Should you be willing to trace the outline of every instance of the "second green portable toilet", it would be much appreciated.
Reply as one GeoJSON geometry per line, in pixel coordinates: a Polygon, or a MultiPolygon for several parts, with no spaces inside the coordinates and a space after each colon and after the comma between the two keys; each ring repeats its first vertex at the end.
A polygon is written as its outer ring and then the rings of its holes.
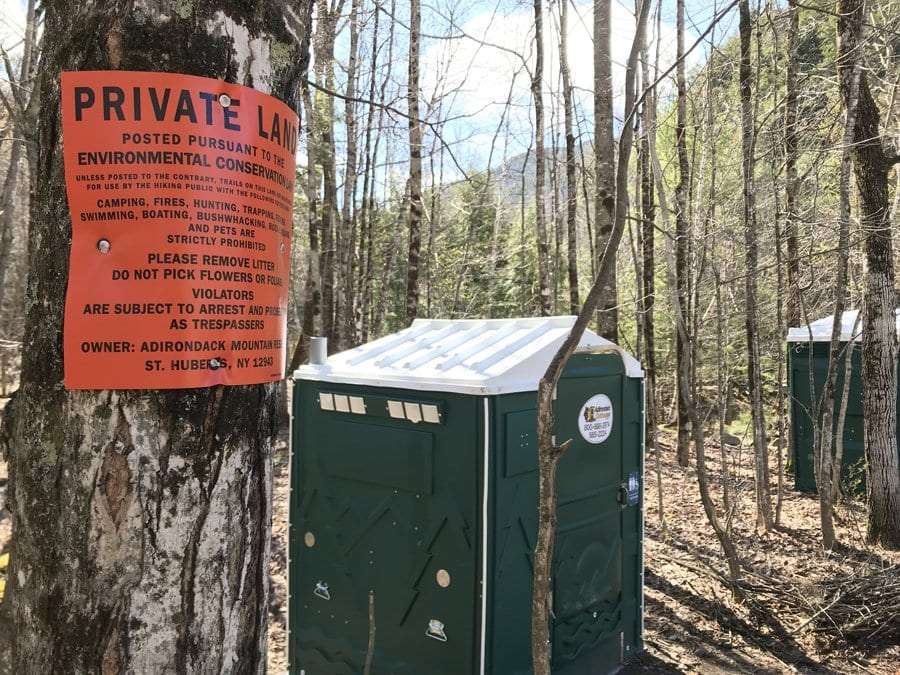
{"type": "MultiPolygon", "coordinates": [[[[816,482],[813,457],[814,408],[822,393],[827,372],[833,317],[829,316],[800,327],[790,328],[787,337],[787,351],[791,423],[791,447],[796,489],[805,492],[816,492],[816,482]],[[810,387],[810,372],[814,376],[810,387]]],[[[862,405],[863,385],[861,373],[861,323],[858,319],[858,310],[848,310],[841,316],[840,357],[837,365],[835,393],[835,435],[844,386],[845,355],[851,353],[851,369],[843,433],[842,482],[845,488],[858,493],[865,493],[863,409],[862,405]]],[[[900,332],[900,311],[898,311],[898,332],[900,332]]],[[[900,419],[898,419],[898,437],[900,437],[900,419]]]]}
{"type": "MultiPolygon", "coordinates": [[[[290,516],[289,655],[291,672],[300,675],[360,675],[372,633],[373,675],[525,675],[531,672],[530,625],[532,558],[536,532],[537,492],[536,391],[539,379],[574,323],[574,316],[533,319],[448,321],[416,320],[410,328],[297,370],[294,387],[290,516]]],[[[642,648],[643,373],[638,362],[618,347],[588,331],[559,382],[555,404],[557,441],[574,440],[559,467],[559,526],[553,571],[552,659],[559,675],[603,675],[642,648]]]]}

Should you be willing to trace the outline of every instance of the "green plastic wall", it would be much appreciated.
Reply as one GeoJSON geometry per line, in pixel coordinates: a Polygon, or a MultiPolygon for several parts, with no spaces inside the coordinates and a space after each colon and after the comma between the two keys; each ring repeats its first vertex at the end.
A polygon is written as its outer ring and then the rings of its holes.
{"type": "MultiPolygon", "coordinates": [[[[494,675],[531,674],[530,629],[532,554],[536,532],[537,468],[534,392],[486,397],[298,381],[295,386],[291,484],[289,660],[292,673],[311,675],[359,675],[367,648],[369,589],[375,589],[376,644],[373,671],[376,675],[468,675],[481,672],[484,411],[486,399],[489,417],[486,644],[484,672],[494,675]],[[387,399],[438,404],[441,408],[441,425],[394,420],[379,411],[387,399]],[[366,416],[319,410],[319,391],[365,396],[366,416]],[[424,635],[431,619],[442,621],[447,643],[424,635]],[[435,583],[438,570],[447,570],[452,583],[444,589],[435,583]],[[317,583],[328,582],[328,601],[315,593],[317,583]],[[315,544],[307,546],[306,533],[314,535],[315,544]]],[[[619,356],[576,354],[569,363],[555,400],[558,440],[574,439],[559,468],[559,531],[554,566],[553,672],[563,675],[601,675],[615,670],[622,660],[641,650],[643,453],[642,448],[643,404],[642,381],[625,377],[619,356]],[[578,431],[578,415],[586,399],[605,392],[613,403],[613,429],[608,439],[597,446],[585,442],[578,431]],[[625,487],[630,473],[642,479],[630,506],[625,487]]]]}
{"type": "MultiPolygon", "coordinates": [[[[796,489],[805,492],[816,492],[816,486],[813,457],[813,409],[822,391],[827,372],[829,343],[816,341],[813,345],[810,362],[810,349],[808,343],[794,343],[788,345],[789,382],[791,421],[791,450],[796,489]],[[813,395],[810,395],[810,367],[814,372],[813,395]]],[[[846,490],[859,494],[865,492],[864,449],[864,435],[862,405],[861,349],[858,343],[853,350],[851,365],[851,374],[843,439],[842,484],[846,490]]],[[[838,363],[835,395],[835,421],[833,433],[836,437],[837,417],[842,398],[845,367],[844,351],[838,363]]]]}
{"type": "MultiPolygon", "coordinates": [[[[573,439],[558,468],[558,533],[554,559],[554,618],[552,634],[554,672],[563,675],[593,675],[611,672],[626,658],[641,650],[643,453],[642,448],[643,398],[641,381],[625,377],[619,356],[604,354],[577,354],[572,357],[558,388],[555,410],[557,441],[573,439]],[[598,446],[587,443],[577,430],[578,415],[585,401],[599,392],[607,394],[613,404],[613,429],[608,439],[598,446]],[[619,502],[622,485],[632,471],[641,477],[639,503],[625,507],[619,502]]],[[[488,657],[488,672],[497,675],[527,675],[531,673],[530,636],[532,555],[536,535],[537,449],[535,434],[536,394],[498,396],[491,414],[494,423],[493,526],[490,555],[491,569],[488,657]]]]}
{"type": "Polygon", "coordinates": [[[475,658],[478,610],[480,465],[483,451],[480,399],[472,397],[299,381],[295,386],[294,403],[290,545],[289,657],[293,674],[305,669],[307,675],[360,675],[367,644],[369,591],[374,590],[376,641],[374,673],[409,675],[469,673],[475,658]],[[439,403],[444,424],[413,423],[388,417],[385,400],[439,403]],[[319,391],[363,395],[367,406],[366,416],[320,410],[319,391]],[[444,623],[447,643],[424,635],[432,618],[444,623]],[[447,589],[434,583],[439,569],[448,570],[452,582],[447,589]],[[329,600],[315,593],[318,583],[327,583],[329,600]],[[307,546],[307,532],[315,538],[313,546],[307,546]]]}

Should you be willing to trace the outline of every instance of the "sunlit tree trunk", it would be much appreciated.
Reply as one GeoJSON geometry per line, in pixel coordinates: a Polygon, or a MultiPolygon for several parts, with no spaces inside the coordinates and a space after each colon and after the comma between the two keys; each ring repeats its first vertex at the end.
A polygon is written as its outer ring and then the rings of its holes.
{"type": "Polygon", "coordinates": [[[827,370],[820,398],[816,405],[815,419],[820,428],[816,436],[817,442],[814,450],[816,481],[820,507],[820,520],[823,548],[830,551],[836,543],[832,503],[834,463],[834,435],[835,389],[839,357],[842,350],[841,343],[842,322],[848,278],[850,211],[850,190],[851,154],[859,81],[859,54],[854,54],[849,98],[846,103],[845,120],[839,182],[839,231],[836,272],[833,286],[834,308],[827,370]]]}
{"type": "Polygon", "coordinates": [[[560,65],[562,81],[564,110],[566,183],[565,187],[566,205],[567,259],[569,296],[569,312],[577,315],[580,305],[579,298],[577,256],[577,196],[578,192],[576,152],[573,120],[574,116],[573,92],[568,57],[568,2],[560,2],[560,65]]]}
{"type": "MultiPolygon", "coordinates": [[[[376,182],[376,173],[384,123],[384,108],[379,105],[375,130],[375,135],[371,155],[371,177],[367,189],[368,201],[365,249],[365,275],[363,280],[362,303],[362,325],[361,338],[364,343],[369,340],[370,332],[379,337],[379,329],[376,325],[375,318],[376,312],[383,311],[383,307],[377,307],[373,300],[375,273],[375,230],[378,212],[375,198],[376,182]]],[[[383,76],[379,85],[379,101],[386,101],[386,90],[392,74],[395,34],[395,21],[388,21],[388,46],[383,76]]],[[[396,11],[396,0],[391,0],[390,16],[394,16],[396,11]]],[[[373,53],[373,81],[377,59],[373,53]]],[[[380,326],[380,320],[376,323],[380,326]]]]}

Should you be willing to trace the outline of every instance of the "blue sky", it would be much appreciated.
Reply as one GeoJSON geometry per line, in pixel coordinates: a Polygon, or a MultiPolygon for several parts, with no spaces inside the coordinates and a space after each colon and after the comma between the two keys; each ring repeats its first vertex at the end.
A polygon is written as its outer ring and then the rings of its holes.
{"type": "MultiPolygon", "coordinates": [[[[432,116],[456,120],[447,124],[442,137],[454,150],[454,155],[464,168],[483,168],[487,162],[489,149],[502,121],[504,129],[495,146],[492,162],[503,161],[503,155],[513,156],[525,152],[532,141],[534,116],[527,72],[523,68],[522,58],[510,52],[526,56],[530,67],[533,63],[530,52],[533,41],[533,6],[528,0],[431,0],[427,10],[423,8],[423,31],[442,35],[456,31],[467,35],[455,40],[425,40],[423,46],[422,82],[423,99],[428,100],[435,91],[453,92],[447,100],[447,108],[432,116]],[[446,19],[451,7],[456,14],[452,23],[446,19]],[[513,105],[507,109],[506,101],[510,96],[513,105]]],[[[581,118],[583,135],[589,140],[592,117],[593,68],[592,63],[592,0],[569,0],[569,62],[575,89],[576,116],[581,118]]],[[[558,33],[560,4],[553,2],[545,6],[545,67],[544,74],[545,124],[549,127],[554,120],[561,129],[558,33]]],[[[612,40],[614,87],[619,94],[615,107],[616,115],[622,116],[621,90],[624,83],[624,64],[632,42],[635,24],[633,3],[614,1],[612,7],[612,40]]],[[[663,3],[659,39],[661,71],[673,62],[675,54],[675,2],[663,3]]],[[[691,0],[686,5],[687,47],[693,44],[715,15],[717,5],[691,0]]],[[[737,15],[734,11],[717,26],[716,43],[736,31],[737,15]]],[[[688,58],[688,68],[697,67],[705,60],[710,45],[703,43],[688,58]]],[[[661,94],[664,98],[672,87],[666,83],[661,94]]]]}

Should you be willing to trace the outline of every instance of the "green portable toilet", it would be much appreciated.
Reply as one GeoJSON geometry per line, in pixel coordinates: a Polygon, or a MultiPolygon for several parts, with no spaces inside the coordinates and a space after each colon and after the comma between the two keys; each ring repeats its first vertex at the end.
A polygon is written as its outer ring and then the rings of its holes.
{"type": "MultiPolygon", "coordinates": [[[[787,341],[788,378],[790,398],[791,432],[790,436],[796,489],[805,492],[816,492],[813,451],[814,408],[822,392],[827,372],[833,317],[828,315],[805,326],[789,328],[787,341]],[[813,373],[812,396],[809,372],[813,373]]],[[[857,324],[858,310],[848,310],[842,315],[840,342],[842,348],[837,366],[835,394],[835,435],[837,428],[837,418],[842,399],[845,368],[845,355],[849,352],[848,345],[853,339],[849,388],[843,437],[842,483],[863,493],[865,486],[864,463],[864,435],[862,402],[863,388],[861,374],[861,321],[857,324]]],[[[900,331],[900,311],[898,311],[898,331],[900,331]]]]}
{"type": "MultiPolygon", "coordinates": [[[[499,320],[417,320],[407,329],[300,369],[294,375],[289,555],[289,656],[291,672],[300,675],[360,675],[368,649],[370,590],[374,607],[374,675],[524,675],[531,673],[530,624],[532,557],[536,533],[537,492],[536,395],[538,381],[575,321],[573,317],[499,320]]],[[[554,672],[563,675],[603,675],[642,648],[643,374],[639,362],[613,344],[588,331],[558,385],[555,406],[557,440],[574,439],[559,467],[559,529],[554,561],[552,647],[554,672]]]]}

